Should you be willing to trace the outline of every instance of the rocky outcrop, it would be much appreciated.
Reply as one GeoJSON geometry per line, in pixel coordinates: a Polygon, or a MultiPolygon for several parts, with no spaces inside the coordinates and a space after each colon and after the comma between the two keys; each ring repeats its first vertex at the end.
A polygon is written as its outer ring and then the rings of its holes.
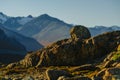
{"type": "MultiPolygon", "coordinates": [[[[115,31],[106,33],[93,37],[90,38],[89,31],[87,31],[87,29],[82,26],[77,26],[78,33],[76,33],[77,31],[72,33],[72,30],[70,31],[71,33],[69,34],[73,35],[72,34],[76,35],[77,40],[72,40],[75,39],[71,36],[71,38],[70,39],[66,39],[59,41],[56,42],[47,47],[40,50],[31,54],[29,54],[29,56],[22,60],[21,65],[25,65],[27,67],[34,66],[38,67],[43,66],[65,66],[67,65],[72,66],[76,65],[75,66],[81,65],[87,63],[92,63],[96,60],[108,54],[116,48],[120,42],[120,31],[115,31]],[[83,36],[81,32],[85,32],[85,36],[84,34],[83,36]],[[82,31],[80,32],[78,31],[82,31]],[[80,37],[81,35],[82,37],[80,37]],[[87,39],[88,37],[89,39],[87,39]],[[79,35],[80,33],[80,36],[79,35]],[[79,38],[81,39],[78,39],[79,38]],[[33,56],[35,57],[32,57],[33,56]]],[[[77,27],[73,28],[72,29],[77,29],[75,28],[77,27]]]]}
{"type": "Polygon", "coordinates": [[[104,34],[91,38],[87,39],[88,40],[78,41],[80,40],[76,41],[72,41],[71,39],[67,39],[59,41],[55,43],[54,43],[43,50],[40,51],[40,60],[38,64],[36,65],[39,66],[49,66],[53,65],[53,66],[57,65],[61,66],[68,65],[80,65],[86,63],[90,63],[98,58],[100,58],[104,56],[109,53],[116,48],[117,44],[120,40],[120,31],[113,31],[115,32],[111,32],[104,34]]]}
{"type": "MultiPolygon", "coordinates": [[[[2,69],[5,71],[0,71],[0,75],[1,74],[5,73],[4,75],[5,75],[7,70],[7,74],[9,74],[9,77],[12,79],[20,78],[21,79],[30,79],[37,80],[35,79],[42,80],[119,80],[120,78],[120,63],[119,59],[120,61],[120,55],[119,57],[120,52],[115,50],[116,51],[114,51],[107,55],[105,59],[104,58],[103,62],[95,64],[87,64],[79,66],[58,66],[42,67],[38,68],[34,67],[25,68],[20,66],[15,66],[18,65],[16,64],[21,65],[17,63],[10,64],[6,69],[2,69]],[[17,75],[13,76],[14,72],[17,75]],[[26,76],[23,77],[23,72],[25,76],[26,74],[26,76]],[[112,60],[114,62],[108,62],[112,60]]],[[[33,61],[32,62],[34,63],[30,63],[26,64],[26,66],[30,64],[32,64],[29,66],[35,66],[39,60],[37,60],[36,62],[35,57],[39,57],[39,55],[33,56],[29,54],[28,53],[28,58],[25,60],[29,62],[33,61]],[[33,62],[35,61],[36,63],[33,62]]],[[[31,53],[34,54],[36,53],[31,53]]],[[[3,78],[4,80],[4,77],[3,78]]]]}

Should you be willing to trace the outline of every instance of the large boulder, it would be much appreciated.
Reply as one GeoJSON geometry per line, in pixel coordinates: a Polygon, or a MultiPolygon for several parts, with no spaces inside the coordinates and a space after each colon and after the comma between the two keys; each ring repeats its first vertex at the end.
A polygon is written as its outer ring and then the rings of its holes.
{"type": "Polygon", "coordinates": [[[76,40],[81,39],[79,40],[87,39],[91,37],[91,35],[88,29],[85,27],[81,25],[78,25],[76,26],[72,28],[71,28],[70,32],[71,38],[74,40],[76,40]]]}

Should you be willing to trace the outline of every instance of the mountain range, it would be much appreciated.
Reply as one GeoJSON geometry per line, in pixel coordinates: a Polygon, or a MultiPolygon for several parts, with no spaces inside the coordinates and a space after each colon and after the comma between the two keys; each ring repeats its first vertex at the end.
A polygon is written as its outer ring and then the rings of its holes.
{"type": "MultiPolygon", "coordinates": [[[[41,44],[45,46],[49,44],[58,40],[64,39],[67,38],[71,37],[69,35],[69,31],[72,27],[73,25],[66,23],[63,21],[57,18],[51,17],[50,15],[46,14],[41,15],[37,17],[32,17],[34,16],[29,15],[26,17],[11,17],[6,15],[1,12],[0,15],[0,23],[4,25],[5,28],[13,31],[28,37],[34,38],[36,40],[41,44]]],[[[120,30],[120,27],[118,26],[113,26],[109,27],[103,26],[97,26],[93,27],[89,27],[89,29],[91,33],[92,36],[95,36],[102,33],[116,30],[120,30]]]]}
{"type": "MultiPolygon", "coordinates": [[[[30,15],[26,17],[10,17],[2,13],[0,13],[0,19],[1,23],[5,26],[5,28],[12,30],[21,34],[25,36],[34,38],[35,39],[40,43],[44,45],[48,44],[52,42],[66,38],[69,38],[70,37],[68,31],[69,33],[69,31],[72,26],[72,25],[66,23],[56,18],[52,17],[47,14],[44,14],[37,17],[33,17],[30,15]]],[[[94,36],[100,34],[104,32],[113,31],[117,29],[118,30],[120,30],[120,27],[116,26],[107,27],[103,26],[96,26],[94,27],[90,27],[89,29],[93,37],[94,36]]]]}
{"type": "Polygon", "coordinates": [[[30,15],[29,15],[26,17],[18,17],[20,16],[16,17],[11,17],[6,15],[1,12],[0,13],[0,23],[2,24],[7,28],[11,30],[15,30],[19,28],[21,26],[33,19],[34,18],[30,15]]]}

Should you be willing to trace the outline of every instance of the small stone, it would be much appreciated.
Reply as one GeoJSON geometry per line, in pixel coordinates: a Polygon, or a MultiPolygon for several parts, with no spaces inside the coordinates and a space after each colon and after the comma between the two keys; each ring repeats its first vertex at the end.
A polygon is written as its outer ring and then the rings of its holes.
{"type": "Polygon", "coordinates": [[[46,72],[46,73],[48,80],[56,80],[61,76],[69,76],[67,77],[71,76],[69,73],[63,70],[58,70],[52,69],[48,69],[46,72]]]}
{"type": "Polygon", "coordinates": [[[62,76],[57,79],[58,80],[92,80],[90,78],[86,77],[77,76],[73,77],[68,77],[62,76]]]}
{"type": "Polygon", "coordinates": [[[21,80],[33,80],[35,79],[31,76],[26,76],[26,77],[21,80]]]}

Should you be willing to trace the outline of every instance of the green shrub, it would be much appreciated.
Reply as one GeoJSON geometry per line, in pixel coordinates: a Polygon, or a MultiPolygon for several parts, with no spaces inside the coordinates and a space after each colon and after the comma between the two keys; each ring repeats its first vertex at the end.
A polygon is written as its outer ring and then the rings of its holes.
{"type": "Polygon", "coordinates": [[[117,61],[115,60],[120,60],[120,51],[117,52],[117,53],[113,55],[112,60],[117,61]]]}

